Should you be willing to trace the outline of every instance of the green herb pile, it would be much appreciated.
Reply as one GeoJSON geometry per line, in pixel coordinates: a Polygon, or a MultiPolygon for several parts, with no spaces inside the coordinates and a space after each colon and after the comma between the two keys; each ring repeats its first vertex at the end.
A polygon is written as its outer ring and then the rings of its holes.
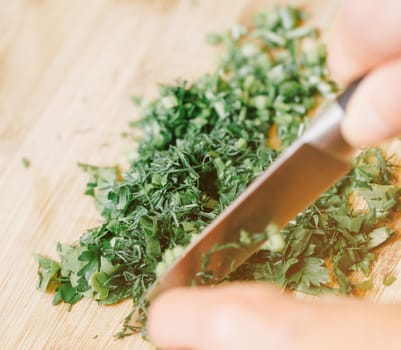
{"type": "Polygon", "coordinates": [[[392,173],[393,165],[383,157],[383,153],[378,149],[367,149],[361,153],[354,163],[354,169],[341,181],[289,224],[282,232],[286,243],[282,252],[275,253],[270,250],[262,250],[256,254],[231,275],[232,280],[241,278],[272,281],[282,286],[309,294],[320,294],[328,291],[345,294],[353,293],[354,288],[364,290],[369,280],[354,284],[349,277],[351,272],[358,271],[369,277],[376,256],[372,249],[387,241],[394,232],[389,227],[383,226],[385,221],[391,219],[393,213],[400,208],[401,189],[392,184],[393,177],[392,173]],[[361,196],[367,203],[368,207],[364,210],[355,210],[350,203],[351,196],[361,196]]]}
{"type": "MultiPolygon", "coordinates": [[[[310,120],[311,113],[322,101],[332,98],[338,90],[327,74],[325,47],[316,41],[318,30],[303,25],[304,15],[300,10],[290,7],[256,15],[253,27],[234,26],[229,33],[209,35],[209,42],[226,47],[216,71],[190,84],[183,82],[160,88],[160,97],[152,101],[135,98],[142,110],[142,118],[133,125],[143,133],[129,169],[122,174],[115,167],[105,168],[81,165],[91,176],[85,193],[94,197],[96,205],[103,218],[103,223],[84,234],[76,244],[58,244],[59,263],[39,255],[39,289],[43,291],[55,284],[54,304],[61,302],[73,304],[85,297],[93,297],[105,305],[129,298],[138,304],[146,290],[166,264],[174,260],[186,245],[227,206],[304,131],[310,120]]],[[[392,185],[392,166],[379,149],[364,150],[355,161],[354,168],[345,178],[287,226],[282,232],[286,244],[282,252],[272,252],[268,245],[230,276],[230,279],[253,279],[273,281],[289,288],[309,293],[320,293],[330,289],[349,294],[355,286],[348,277],[351,271],[359,270],[368,275],[375,257],[371,250],[388,239],[393,231],[382,225],[399,206],[400,189],[392,185]],[[368,208],[356,212],[350,204],[350,194],[365,198],[368,208]]]]}

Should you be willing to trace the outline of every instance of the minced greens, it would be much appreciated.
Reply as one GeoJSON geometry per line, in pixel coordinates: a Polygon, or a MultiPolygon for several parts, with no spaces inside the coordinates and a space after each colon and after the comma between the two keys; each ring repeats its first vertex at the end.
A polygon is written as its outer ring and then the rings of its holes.
{"type": "MultiPolygon", "coordinates": [[[[117,168],[100,168],[88,165],[81,165],[91,176],[85,193],[94,197],[96,206],[103,218],[102,225],[91,229],[74,244],[58,244],[59,263],[39,255],[39,289],[43,291],[51,284],[57,285],[54,303],[63,302],[73,304],[85,297],[94,297],[101,304],[111,304],[129,298],[137,305],[158,274],[181,253],[184,247],[195,237],[291,144],[307,127],[312,113],[321,102],[332,98],[337,92],[336,84],[330,79],[326,63],[326,49],[317,39],[318,31],[303,24],[305,14],[292,6],[255,15],[253,27],[236,25],[227,33],[209,35],[210,43],[224,46],[224,52],[216,70],[191,83],[181,82],[160,88],[160,96],[152,101],[134,98],[142,111],[142,118],[132,124],[143,133],[129,168],[121,174],[117,168]]],[[[356,269],[368,275],[375,257],[373,249],[387,240],[393,232],[383,224],[399,206],[400,189],[392,183],[392,165],[379,149],[367,149],[356,158],[351,172],[284,228],[280,235],[273,235],[276,242],[264,245],[263,249],[231,275],[229,279],[268,280],[294,290],[316,294],[331,290],[342,293],[351,293],[355,287],[348,275],[356,269]],[[350,203],[350,194],[362,197],[369,207],[365,210],[355,210],[350,203]]]]}

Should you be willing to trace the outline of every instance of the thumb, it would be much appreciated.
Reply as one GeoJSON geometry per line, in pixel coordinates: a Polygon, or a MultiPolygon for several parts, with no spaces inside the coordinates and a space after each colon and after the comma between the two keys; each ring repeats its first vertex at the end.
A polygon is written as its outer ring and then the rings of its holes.
{"type": "Polygon", "coordinates": [[[381,347],[387,350],[400,350],[401,335],[399,331],[399,322],[401,315],[400,305],[375,305],[350,299],[332,298],[311,303],[306,300],[298,300],[264,283],[235,283],[224,286],[189,288],[184,288],[168,291],[153,302],[149,311],[148,326],[149,335],[155,344],[163,348],[176,349],[221,350],[242,350],[246,349],[259,350],[273,349],[290,350],[322,350],[353,349],[376,350],[381,347]]]}
{"type": "Polygon", "coordinates": [[[401,134],[401,97],[399,93],[399,87],[401,83],[401,58],[399,58],[378,67],[369,74],[360,85],[351,100],[342,126],[343,135],[350,144],[356,147],[364,147],[374,145],[380,142],[401,134]]]}

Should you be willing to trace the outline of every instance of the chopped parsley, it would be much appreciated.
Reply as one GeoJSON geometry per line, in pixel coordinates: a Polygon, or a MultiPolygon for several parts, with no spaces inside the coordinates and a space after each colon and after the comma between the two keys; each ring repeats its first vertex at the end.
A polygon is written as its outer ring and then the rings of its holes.
{"type": "MultiPolygon", "coordinates": [[[[110,304],[131,298],[136,305],[142,305],[142,296],[158,275],[182,253],[183,249],[305,130],[316,107],[337,95],[337,86],[330,78],[326,63],[326,49],[317,39],[318,31],[304,25],[305,14],[296,8],[288,7],[255,15],[253,27],[236,25],[229,32],[212,34],[207,38],[212,44],[224,46],[225,50],[217,69],[192,83],[180,82],[175,85],[160,87],[160,97],[151,101],[137,97],[132,98],[142,111],[142,118],[131,125],[143,132],[129,169],[122,173],[116,167],[102,168],[81,164],[90,177],[86,193],[94,198],[95,204],[103,219],[102,225],[89,230],[74,244],[58,244],[59,263],[39,255],[39,289],[45,291],[49,285],[56,285],[54,303],[63,302],[72,305],[84,297],[95,298],[100,304],[110,304]],[[314,43],[305,49],[304,39],[314,43]]],[[[230,276],[231,280],[267,280],[293,290],[314,294],[326,292],[352,293],[357,287],[348,276],[354,271],[361,271],[368,277],[375,259],[374,248],[388,240],[393,232],[384,225],[400,206],[400,189],[393,184],[393,166],[380,149],[366,149],[355,159],[353,170],[281,231],[274,227],[267,229],[268,242],[258,252],[230,276]],[[352,196],[361,198],[368,205],[365,210],[354,209],[350,202],[352,196]]],[[[251,238],[243,231],[240,244],[247,244],[251,238]]],[[[205,254],[205,267],[207,271],[207,258],[205,254]]]]}
{"type": "Polygon", "coordinates": [[[31,162],[30,159],[26,158],[27,157],[22,157],[21,160],[22,164],[25,168],[29,168],[31,166],[31,162]]]}

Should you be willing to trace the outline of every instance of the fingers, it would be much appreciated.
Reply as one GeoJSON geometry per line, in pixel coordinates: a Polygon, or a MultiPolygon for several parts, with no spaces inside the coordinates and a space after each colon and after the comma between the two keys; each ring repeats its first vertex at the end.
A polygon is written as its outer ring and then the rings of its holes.
{"type": "Polygon", "coordinates": [[[349,0],[343,2],[343,6],[335,26],[334,26],[329,44],[329,62],[334,78],[346,85],[353,80],[374,67],[381,63],[401,55],[401,26],[400,22],[401,14],[401,1],[397,0],[349,0]]]}
{"type": "Polygon", "coordinates": [[[387,350],[399,349],[401,338],[399,327],[401,312],[400,306],[395,305],[381,306],[348,299],[338,298],[329,302],[325,301],[311,302],[300,300],[281,294],[275,289],[265,284],[236,284],[232,285],[212,288],[178,289],[164,294],[154,302],[150,310],[148,324],[150,337],[159,347],[175,349],[217,350],[270,349],[292,350],[377,349],[379,344],[387,350]]]}
{"type": "Polygon", "coordinates": [[[346,117],[343,124],[343,134],[349,143],[357,147],[361,147],[373,145],[390,138],[401,135],[401,99],[399,89],[401,78],[401,55],[400,58],[389,62],[372,71],[361,84],[349,104],[346,117]]]}
{"type": "Polygon", "coordinates": [[[212,288],[178,289],[164,294],[154,302],[150,309],[148,328],[151,339],[159,346],[163,348],[172,348],[206,350],[241,350],[249,348],[256,350],[261,349],[266,349],[266,343],[275,348],[285,349],[284,345],[289,338],[286,327],[277,326],[285,321],[291,323],[288,319],[284,320],[280,316],[285,308],[292,307],[292,298],[283,295],[275,288],[261,284],[254,283],[250,285],[236,284],[212,288]]]}

